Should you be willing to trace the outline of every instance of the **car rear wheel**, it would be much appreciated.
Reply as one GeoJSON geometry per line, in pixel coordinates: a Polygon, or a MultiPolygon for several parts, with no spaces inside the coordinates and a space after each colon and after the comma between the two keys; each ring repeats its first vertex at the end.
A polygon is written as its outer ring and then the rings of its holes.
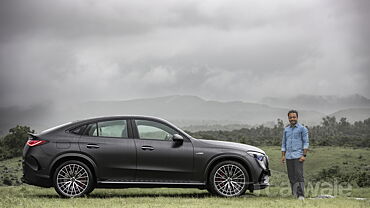
{"type": "Polygon", "coordinates": [[[89,193],[94,189],[94,181],[92,173],[89,167],[83,163],[79,161],[71,160],[72,161],[67,161],[61,164],[56,170],[53,176],[53,181],[55,190],[60,196],[65,197],[79,197],[89,193]]]}
{"type": "Polygon", "coordinates": [[[211,188],[211,193],[215,193],[221,196],[228,197],[240,196],[240,195],[244,194],[248,186],[248,180],[249,178],[248,173],[244,167],[240,163],[233,161],[222,161],[214,167],[210,173],[209,181],[208,181],[210,190],[211,188]]]}

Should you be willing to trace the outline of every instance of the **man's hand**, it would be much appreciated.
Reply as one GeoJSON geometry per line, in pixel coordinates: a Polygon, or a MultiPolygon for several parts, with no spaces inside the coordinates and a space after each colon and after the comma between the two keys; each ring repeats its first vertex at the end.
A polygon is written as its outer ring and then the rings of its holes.
{"type": "Polygon", "coordinates": [[[282,164],[284,164],[286,160],[286,157],[284,156],[282,156],[281,161],[282,164]]]}
{"type": "Polygon", "coordinates": [[[306,158],[303,156],[301,156],[299,160],[299,162],[304,162],[306,158]]]}

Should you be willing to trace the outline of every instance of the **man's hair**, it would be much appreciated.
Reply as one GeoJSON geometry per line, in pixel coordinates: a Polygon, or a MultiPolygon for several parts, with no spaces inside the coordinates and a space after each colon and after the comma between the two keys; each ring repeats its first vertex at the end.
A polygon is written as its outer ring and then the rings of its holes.
{"type": "Polygon", "coordinates": [[[288,113],[288,117],[290,113],[295,113],[297,116],[298,118],[298,112],[295,110],[290,110],[288,113]]]}

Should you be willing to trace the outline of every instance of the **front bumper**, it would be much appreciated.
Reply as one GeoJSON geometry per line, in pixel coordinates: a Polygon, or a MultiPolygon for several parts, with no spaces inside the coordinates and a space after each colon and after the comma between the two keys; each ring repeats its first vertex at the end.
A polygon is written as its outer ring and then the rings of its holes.
{"type": "Polygon", "coordinates": [[[265,170],[261,175],[259,182],[260,180],[260,182],[256,184],[253,184],[253,190],[258,190],[266,188],[270,185],[269,182],[269,176],[271,176],[271,174],[269,170],[265,170]]]}
{"type": "Polygon", "coordinates": [[[258,183],[253,184],[253,188],[251,189],[255,190],[259,190],[267,188],[269,185],[270,187],[269,180],[270,175],[271,177],[271,172],[268,168],[267,170],[263,170],[261,173],[259,178],[258,183]]]}
{"type": "Polygon", "coordinates": [[[263,183],[258,183],[260,184],[254,184],[253,186],[253,190],[259,190],[267,188],[270,184],[268,182],[267,184],[263,183]]]}

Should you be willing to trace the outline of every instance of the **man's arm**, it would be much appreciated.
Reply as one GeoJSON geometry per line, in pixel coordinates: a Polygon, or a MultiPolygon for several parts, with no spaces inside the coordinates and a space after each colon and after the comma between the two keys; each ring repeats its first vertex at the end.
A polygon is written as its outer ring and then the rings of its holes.
{"type": "Polygon", "coordinates": [[[285,163],[286,157],[285,156],[286,152],[284,151],[282,151],[281,163],[285,163]]]}
{"type": "Polygon", "coordinates": [[[306,127],[303,127],[302,136],[303,144],[303,148],[305,152],[304,154],[306,154],[308,150],[309,146],[309,143],[308,130],[306,127]]]}
{"type": "Polygon", "coordinates": [[[303,147],[303,155],[300,159],[299,161],[303,162],[303,160],[304,162],[306,158],[305,155],[307,155],[308,149],[309,147],[309,143],[308,130],[305,126],[302,133],[303,147]]]}
{"type": "Polygon", "coordinates": [[[286,144],[285,131],[283,132],[282,143],[281,149],[282,153],[281,162],[284,163],[285,163],[285,158],[286,160],[285,156],[286,152],[286,144]]]}
{"type": "Polygon", "coordinates": [[[304,149],[304,153],[302,154],[307,155],[308,149],[304,149]]]}

